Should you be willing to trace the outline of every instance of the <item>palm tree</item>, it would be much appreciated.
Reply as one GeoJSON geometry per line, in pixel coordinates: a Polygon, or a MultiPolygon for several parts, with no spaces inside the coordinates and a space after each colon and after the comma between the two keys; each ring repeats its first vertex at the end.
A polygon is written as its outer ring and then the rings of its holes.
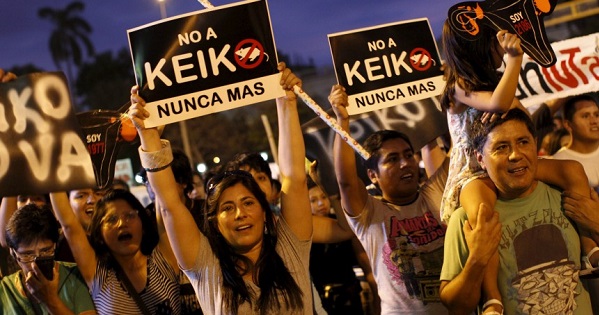
{"type": "Polygon", "coordinates": [[[72,62],[76,66],[82,65],[82,50],[80,44],[83,44],[89,57],[94,54],[94,48],[88,36],[93,31],[88,22],[77,15],[84,10],[84,3],[77,1],[73,1],[63,10],[46,7],[41,8],[38,12],[38,16],[43,19],[49,19],[55,26],[50,35],[49,46],[53,60],[58,69],[63,70],[62,65],[64,63],[67,69],[67,75],[69,82],[73,83],[72,62]]]}

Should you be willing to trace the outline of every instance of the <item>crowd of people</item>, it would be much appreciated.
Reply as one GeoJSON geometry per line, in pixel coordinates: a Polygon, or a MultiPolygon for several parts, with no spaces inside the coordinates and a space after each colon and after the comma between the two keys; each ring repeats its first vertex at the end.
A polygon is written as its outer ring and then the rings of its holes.
{"type": "MultiPolygon", "coordinates": [[[[355,152],[339,133],[333,143],[334,169],[326,176],[335,176],[339,187],[339,196],[330,196],[321,184],[316,162],[306,169],[305,147],[293,88],[303,83],[283,62],[278,65],[285,96],[277,98],[279,178],[274,179],[268,163],[257,153],[242,152],[207,176],[193,172],[187,156],[162,138],[158,128],[144,126],[149,113],[136,85],[131,90],[131,104],[128,113],[139,135],[140,174],[152,203],[144,207],[123,181],[115,181],[110,189],[87,189],[3,198],[0,208],[0,272],[0,314],[438,314],[588,314],[599,311],[599,286],[593,278],[599,259],[599,105],[594,93],[548,101],[544,108],[554,120],[540,119],[538,113],[529,113],[515,96],[523,55],[519,37],[511,33],[484,29],[480,40],[466,43],[446,22],[443,35],[444,72],[447,85],[440,98],[448,119],[451,148],[441,147],[437,138],[418,150],[402,131],[382,129],[371,134],[362,145],[371,157],[363,162],[370,184],[360,178],[355,152]],[[426,172],[423,176],[416,154],[420,156],[426,172]],[[356,276],[358,266],[364,275],[356,276]]],[[[343,86],[334,84],[328,98],[339,126],[349,133],[348,96],[343,86]]],[[[16,76],[0,69],[0,83],[14,80],[16,76]]]]}

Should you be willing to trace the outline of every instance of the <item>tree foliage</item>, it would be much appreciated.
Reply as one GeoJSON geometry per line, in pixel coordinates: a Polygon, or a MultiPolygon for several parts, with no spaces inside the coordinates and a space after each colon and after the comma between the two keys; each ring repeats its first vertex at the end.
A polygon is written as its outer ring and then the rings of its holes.
{"type": "Polygon", "coordinates": [[[88,22],[77,15],[84,10],[85,6],[83,2],[75,1],[69,4],[63,9],[56,9],[48,7],[41,8],[38,12],[38,16],[43,19],[48,19],[54,26],[49,38],[49,47],[53,61],[58,69],[64,70],[62,65],[66,65],[66,73],[70,82],[73,82],[74,77],[73,70],[73,64],[78,67],[83,63],[83,55],[82,48],[86,51],[88,56],[94,55],[94,48],[92,43],[88,36],[92,33],[92,29],[88,22]]]}
{"type": "Polygon", "coordinates": [[[132,68],[130,56],[127,49],[123,48],[114,57],[112,51],[107,51],[99,54],[91,61],[83,64],[80,69],[76,84],[77,95],[84,107],[88,109],[117,109],[129,101],[129,93],[131,86],[135,84],[135,79],[132,68]]]}

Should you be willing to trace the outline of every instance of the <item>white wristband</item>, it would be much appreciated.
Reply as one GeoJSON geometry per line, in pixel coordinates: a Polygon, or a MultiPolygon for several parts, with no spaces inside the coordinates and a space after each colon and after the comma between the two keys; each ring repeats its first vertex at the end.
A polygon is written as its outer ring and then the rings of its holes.
{"type": "Polygon", "coordinates": [[[173,161],[173,157],[169,141],[161,139],[161,143],[162,147],[161,150],[150,152],[146,152],[142,150],[141,145],[138,150],[142,167],[148,172],[154,172],[162,170],[167,168],[173,161]]]}

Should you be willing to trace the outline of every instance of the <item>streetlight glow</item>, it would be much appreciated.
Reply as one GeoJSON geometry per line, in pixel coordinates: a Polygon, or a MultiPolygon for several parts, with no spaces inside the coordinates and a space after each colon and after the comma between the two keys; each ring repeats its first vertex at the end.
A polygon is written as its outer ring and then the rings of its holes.
{"type": "Polygon", "coordinates": [[[268,153],[266,152],[261,152],[260,154],[263,160],[268,161],[268,153]]]}
{"type": "Polygon", "coordinates": [[[167,16],[165,2],[165,0],[157,0],[159,3],[160,7],[161,19],[165,19],[167,16]]]}

